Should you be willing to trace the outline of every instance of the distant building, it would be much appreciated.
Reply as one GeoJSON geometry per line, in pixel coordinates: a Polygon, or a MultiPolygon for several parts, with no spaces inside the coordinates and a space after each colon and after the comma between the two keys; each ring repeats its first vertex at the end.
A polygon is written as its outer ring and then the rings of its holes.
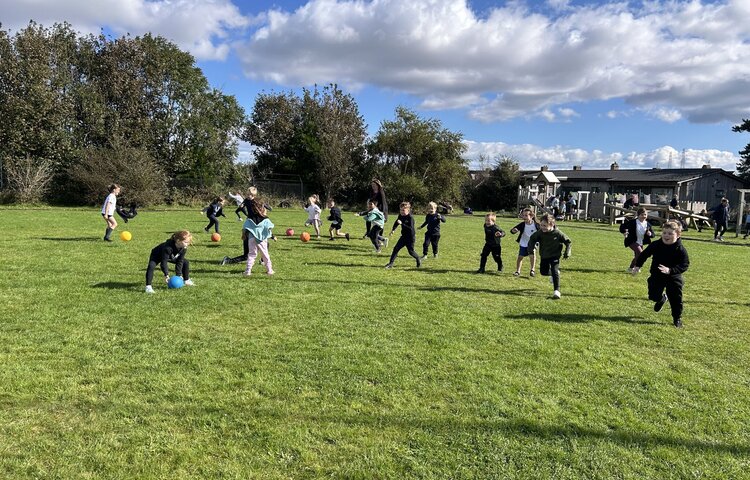
{"type": "Polygon", "coordinates": [[[592,193],[605,193],[611,196],[638,193],[642,202],[667,204],[676,193],[681,204],[688,203],[704,203],[710,207],[718,203],[722,197],[727,197],[732,205],[736,205],[740,199],[737,189],[748,188],[748,184],[738,177],[722,169],[705,165],[701,168],[637,169],[620,169],[617,163],[613,163],[608,170],[586,170],[579,166],[574,166],[572,170],[555,170],[544,166],[539,170],[521,172],[525,185],[532,186],[544,179],[548,180],[545,184],[550,185],[549,178],[553,178],[560,182],[555,187],[555,193],[564,193],[580,191],[588,191],[592,193]],[[547,176],[540,179],[540,173],[547,176]]]}

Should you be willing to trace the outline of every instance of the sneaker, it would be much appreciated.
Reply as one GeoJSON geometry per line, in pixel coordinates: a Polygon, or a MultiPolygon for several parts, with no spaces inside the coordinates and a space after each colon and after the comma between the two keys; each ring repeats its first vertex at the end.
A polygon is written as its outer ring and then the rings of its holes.
{"type": "Polygon", "coordinates": [[[152,286],[151,285],[147,285],[145,288],[145,293],[152,294],[154,293],[154,290],[152,286]]]}
{"type": "Polygon", "coordinates": [[[189,279],[184,281],[184,285],[189,286],[195,286],[195,284],[192,279],[189,279]]]}
{"type": "Polygon", "coordinates": [[[553,295],[553,299],[560,299],[561,297],[561,292],[558,290],[554,290],[553,295]]]}
{"type": "Polygon", "coordinates": [[[724,242],[723,236],[719,236],[719,240],[720,242],[724,242]]]}
{"type": "Polygon", "coordinates": [[[663,307],[666,301],[667,301],[667,297],[666,294],[662,294],[662,296],[660,300],[655,303],[653,308],[655,312],[659,312],[663,307]]]}
{"type": "Polygon", "coordinates": [[[207,234],[209,230],[208,229],[208,228],[204,228],[204,230],[207,234]]]}
{"type": "Polygon", "coordinates": [[[244,273],[243,271],[243,276],[247,277],[251,276],[251,272],[249,271],[245,271],[244,273]]]}
{"type": "Polygon", "coordinates": [[[533,270],[530,270],[530,277],[535,277],[535,270],[531,269],[533,270]]]}
{"type": "Polygon", "coordinates": [[[427,255],[425,254],[421,256],[420,259],[421,260],[425,260],[427,259],[427,255]]]}
{"type": "Polygon", "coordinates": [[[673,320],[673,324],[676,328],[680,328],[683,326],[682,322],[680,318],[673,320]]]}
{"type": "Polygon", "coordinates": [[[416,261],[416,268],[420,268],[422,264],[421,258],[420,260],[419,257],[416,261]]]}
{"type": "Polygon", "coordinates": [[[334,237],[330,237],[329,239],[330,241],[334,241],[335,240],[334,237]]]}
{"type": "Polygon", "coordinates": [[[275,273],[276,272],[272,270],[265,273],[269,276],[271,276],[275,274],[275,273]]]}
{"type": "Polygon", "coordinates": [[[712,240],[715,242],[720,242],[721,240],[717,237],[716,237],[712,240]]]}
{"type": "Polygon", "coordinates": [[[434,254],[433,257],[434,258],[438,258],[438,254],[434,254]]]}
{"type": "Polygon", "coordinates": [[[517,277],[520,276],[520,272],[518,271],[517,271],[513,273],[513,276],[517,277]]]}
{"type": "Polygon", "coordinates": [[[387,236],[384,240],[384,247],[387,248],[389,243],[389,239],[387,236]]]}
{"type": "Polygon", "coordinates": [[[376,254],[380,254],[382,250],[381,247],[377,247],[376,250],[376,254]]]}
{"type": "Polygon", "coordinates": [[[384,268],[387,269],[391,269],[393,267],[393,263],[389,263],[387,264],[386,264],[384,268]]]}
{"type": "Polygon", "coordinates": [[[346,240],[349,241],[350,241],[350,237],[349,233],[346,233],[345,236],[346,240]]]}
{"type": "Polygon", "coordinates": [[[220,265],[223,266],[227,265],[229,258],[230,257],[226,256],[221,260],[220,265]]]}
{"type": "Polygon", "coordinates": [[[112,242],[112,240],[110,238],[106,237],[104,237],[103,240],[107,242],[112,242]]]}
{"type": "Polygon", "coordinates": [[[480,274],[484,274],[485,272],[485,270],[483,269],[479,269],[474,273],[480,274]]]}

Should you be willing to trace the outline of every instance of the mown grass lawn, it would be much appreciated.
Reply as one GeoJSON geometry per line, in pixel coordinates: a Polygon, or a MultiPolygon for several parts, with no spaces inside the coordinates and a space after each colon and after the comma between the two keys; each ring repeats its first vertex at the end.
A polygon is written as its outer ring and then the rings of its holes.
{"type": "MultiPolygon", "coordinates": [[[[394,270],[385,270],[386,255],[375,256],[369,243],[360,239],[364,222],[347,212],[344,225],[357,240],[300,242],[295,236],[270,245],[276,276],[241,276],[243,265],[218,266],[222,256],[241,254],[238,221],[223,221],[221,243],[211,243],[202,229],[206,219],[196,211],[145,211],[117,231],[130,230],[132,242],[102,243],[103,222],[96,209],[0,210],[0,478],[546,478],[750,478],[750,284],[750,243],[728,235],[726,245],[709,242],[711,232],[686,232],[685,243],[692,259],[685,290],[684,329],[672,328],[668,306],[657,315],[646,298],[646,272],[634,278],[625,272],[631,256],[614,227],[589,223],[561,223],[561,229],[573,239],[573,257],[562,265],[562,299],[554,302],[547,278],[511,277],[518,245],[509,237],[504,240],[505,273],[475,275],[483,238],[482,217],[450,216],[443,228],[440,258],[427,260],[419,271],[403,250],[394,270]],[[144,273],[150,249],[182,227],[195,232],[196,244],[188,251],[196,287],[170,291],[157,282],[155,295],[144,294],[144,273]]],[[[305,212],[273,210],[277,235],[291,225],[300,233],[305,212]]],[[[517,222],[505,217],[497,222],[507,231],[517,222]]]]}

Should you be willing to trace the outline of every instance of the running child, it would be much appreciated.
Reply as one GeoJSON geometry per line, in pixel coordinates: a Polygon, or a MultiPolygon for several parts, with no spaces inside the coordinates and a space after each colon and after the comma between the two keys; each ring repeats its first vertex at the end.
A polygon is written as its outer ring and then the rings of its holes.
{"type": "Polygon", "coordinates": [[[653,257],[650,269],[650,275],[647,280],[648,288],[648,299],[654,302],[654,311],[659,312],[667,300],[670,304],[673,321],[673,325],[678,328],[682,327],[681,315],[683,311],[682,292],[684,281],[682,274],[689,268],[689,259],[688,254],[681,241],[681,227],[677,222],[669,221],[662,226],[661,239],[656,240],[646,247],[639,256],[632,271],[633,275],[638,273],[649,257],[653,257]]]}
{"type": "Polygon", "coordinates": [[[356,216],[363,216],[366,222],[370,224],[368,235],[377,253],[380,253],[384,243],[386,247],[388,243],[388,239],[382,236],[385,219],[384,214],[378,209],[374,200],[369,200],[367,204],[367,209],[365,212],[355,213],[356,216]]]}
{"type": "Polygon", "coordinates": [[[391,231],[389,235],[393,234],[399,225],[401,228],[401,236],[393,249],[389,262],[385,266],[386,270],[392,268],[395,260],[400,250],[405,246],[408,252],[416,261],[416,268],[421,267],[421,259],[414,249],[415,239],[415,224],[413,216],[411,214],[411,206],[409,202],[402,202],[400,205],[400,212],[398,218],[394,223],[391,231]]]}
{"type": "Polygon", "coordinates": [[[195,285],[189,275],[189,262],[185,257],[187,251],[187,247],[192,243],[192,236],[189,231],[183,230],[175,233],[165,242],[152,249],[146,273],[146,284],[145,293],[154,293],[152,285],[154,273],[157,264],[161,266],[161,270],[164,275],[165,284],[169,281],[169,274],[168,263],[175,263],[175,275],[183,277],[185,285],[190,286],[195,285]]]}
{"type": "Polygon", "coordinates": [[[220,196],[215,198],[211,204],[205,208],[206,215],[209,219],[209,223],[204,229],[207,233],[213,225],[216,233],[219,233],[219,225],[218,216],[226,217],[223,212],[223,206],[225,203],[225,199],[220,196]]]}
{"type": "MultiPolygon", "coordinates": [[[[240,213],[246,213],[243,207],[244,201],[244,197],[240,193],[234,194],[229,190],[228,196],[237,203],[237,207],[234,213],[235,213],[237,217],[237,221],[242,221],[242,216],[241,218],[240,213]]],[[[255,187],[250,187],[253,188],[255,187]]]]}
{"type": "Polygon", "coordinates": [[[112,232],[117,226],[117,222],[113,216],[116,210],[117,196],[120,193],[121,189],[120,185],[116,184],[111,184],[108,188],[109,193],[106,198],[101,210],[102,216],[107,226],[106,227],[105,234],[103,240],[108,242],[112,241],[110,237],[112,232]]]}
{"type": "Polygon", "coordinates": [[[317,203],[318,199],[318,195],[314,195],[308,198],[308,204],[303,208],[308,214],[308,218],[304,226],[313,225],[316,233],[316,237],[320,239],[320,227],[322,224],[320,217],[321,209],[317,203]]]}
{"type": "Polygon", "coordinates": [[[341,210],[335,206],[335,202],[333,198],[330,198],[328,201],[329,213],[328,220],[332,222],[329,228],[329,232],[330,240],[334,240],[336,236],[337,237],[345,237],[349,242],[350,238],[349,233],[344,233],[340,231],[343,224],[343,220],[341,216],[341,210]]]}
{"type": "Polygon", "coordinates": [[[630,273],[635,266],[637,258],[643,250],[644,246],[650,244],[654,234],[653,230],[647,219],[648,211],[642,207],[637,210],[637,217],[624,222],[620,225],[619,230],[624,236],[624,246],[633,249],[634,256],[627,271],[630,273]]]}
{"type": "Polygon", "coordinates": [[[485,243],[480,258],[480,266],[476,273],[485,273],[485,268],[487,261],[487,257],[491,254],[497,265],[497,270],[502,273],[503,265],[501,255],[501,239],[506,233],[496,225],[496,215],[492,212],[486,214],[484,223],[485,243]]]}
{"type": "Polygon", "coordinates": [[[535,277],[535,262],[536,258],[534,244],[529,245],[529,240],[532,234],[540,229],[540,225],[536,221],[534,211],[528,208],[522,210],[520,217],[523,221],[518,224],[510,230],[511,234],[519,233],[516,240],[519,244],[519,251],[516,262],[516,270],[513,275],[519,277],[524,257],[528,256],[530,261],[530,277],[535,277]]]}
{"type": "Polygon", "coordinates": [[[273,236],[272,231],[274,225],[267,216],[267,210],[264,206],[262,201],[258,200],[253,203],[250,213],[243,226],[244,233],[246,237],[249,249],[247,257],[246,269],[244,275],[249,276],[256,260],[258,251],[260,251],[262,262],[266,268],[268,276],[274,274],[268,248],[268,244],[267,240],[273,236]]]}
{"type": "Polygon", "coordinates": [[[129,209],[127,210],[119,205],[116,206],[116,212],[123,220],[126,224],[131,219],[135,217],[138,213],[137,211],[137,207],[135,203],[131,203],[129,209]]]}
{"type": "Polygon", "coordinates": [[[541,258],[540,265],[540,273],[545,276],[550,275],[554,290],[553,295],[554,300],[561,298],[560,285],[560,281],[559,264],[563,246],[565,246],[565,251],[563,255],[565,259],[569,258],[571,253],[571,240],[562,232],[556,228],[556,222],[554,216],[550,214],[544,214],[540,222],[540,229],[530,236],[529,245],[531,249],[538,243],[541,258]]]}
{"type": "Polygon", "coordinates": [[[437,258],[438,254],[438,245],[440,238],[440,223],[444,223],[446,220],[444,216],[438,212],[438,205],[434,202],[429,202],[426,216],[422,225],[417,228],[421,229],[427,226],[427,229],[424,236],[423,251],[423,256],[420,258],[423,260],[427,258],[428,251],[428,247],[432,245],[433,258],[437,258]]]}

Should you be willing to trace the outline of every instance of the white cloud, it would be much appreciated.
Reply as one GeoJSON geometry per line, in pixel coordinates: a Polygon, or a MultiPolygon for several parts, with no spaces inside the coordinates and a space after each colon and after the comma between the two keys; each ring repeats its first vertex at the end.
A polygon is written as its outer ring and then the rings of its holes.
{"type": "MultiPolygon", "coordinates": [[[[599,150],[588,151],[581,149],[560,146],[544,147],[529,144],[511,145],[500,142],[483,142],[465,141],[467,148],[465,158],[469,159],[472,168],[479,168],[480,154],[492,159],[502,156],[509,156],[519,163],[522,169],[533,170],[547,164],[551,169],[570,169],[574,166],[579,165],[586,169],[607,169],[613,162],[617,162],[622,169],[635,168],[668,168],[670,164],[674,168],[680,168],[682,164],[682,153],[671,146],[664,146],[648,152],[603,152],[599,150]]],[[[729,171],[734,171],[740,159],[731,152],[715,150],[696,150],[688,149],[684,152],[686,168],[698,168],[705,164],[710,164],[715,168],[722,168],[729,171]]]]}
{"type": "Polygon", "coordinates": [[[555,16],[529,11],[522,2],[511,2],[478,15],[462,0],[374,0],[367,2],[351,0],[313,0],[293,12],[269,11],[262,26],[238,49],[248,76],[292,86],[334,82],[349,88],[372,85],[421,97],[425,108],[468,108],[470,118],[488,122],[519,117],[562,115],[562,105],[617,98],[655,113],[655,117],[670,122],[682,117],[692,122],[736,121],[750,112],[750,9],[748,0],[729,0],[716,2],[653,0],[630,8],[637,2],[574,5],[565,0],[547,0],[547,6],[555,11],[555,16]]]}
{"type": "Polygon", "coordinates": [[[190,52],[198,59],[225,59],[230,49],[230,34],[246,27],[254,21],[242,15],[237,7],[229,0],[98,0],[94,2],[87,0],[0,0],[3,14],[2,28],[15,31],[27,25],[31,19],[45,26],[66,21],[75,29],[81,32],[98,34],[102,27],[108,27],[118,35],[129,33],[135,35],[140,35],[148,32],[165,37],[190,52]]]}
{"type": "Polygon", "coordinates": [[[668,108],[661,107],[652,110],[648,110],[648,114],[654,117],[667,123],[674,123],[682,118],[682,114],[677,110],[668,108]]]}

